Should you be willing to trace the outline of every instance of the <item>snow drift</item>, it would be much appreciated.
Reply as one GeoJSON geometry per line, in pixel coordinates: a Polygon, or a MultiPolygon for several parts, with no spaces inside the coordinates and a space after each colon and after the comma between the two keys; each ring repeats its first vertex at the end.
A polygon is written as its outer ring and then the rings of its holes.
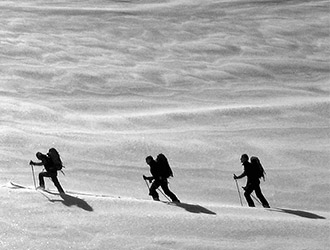
{"type": "MultiPolygon", "coordinates": [[[[59,0],[53,1],[22,0],[0,2],[0,190],[1,206],[0,249],[255,249],[329,249],[329,177],[328,163],[329,147],[329,1],[287,1],[261,0],[213,1],[187,0],[171,1],[88,1],[59,0]],[[242,153],[258,156],[267,171],[267,178],[261,187],[272,209],[240,207],[237,190],[231,175],[242,171],[239,159],[242,153]],[[30,162],[38,151],[46,152],[51,146],[58,149],[64,162],[66,175],[59,175],[60,182],[68,193],[62,196],[34,191],[30,162]],[[156,155],[162,152],[168,157],[175,176],[170,182],[171,188],[183,203],[179,205],[151,202],[142,175],[149,172],[144,160],[147,155],[156,155]],[[13,188],[10,182],[17,183],[27,188],[13,188]]],[[[54,186],[47,179],[46,186],[52,190],[54,186]]]]}

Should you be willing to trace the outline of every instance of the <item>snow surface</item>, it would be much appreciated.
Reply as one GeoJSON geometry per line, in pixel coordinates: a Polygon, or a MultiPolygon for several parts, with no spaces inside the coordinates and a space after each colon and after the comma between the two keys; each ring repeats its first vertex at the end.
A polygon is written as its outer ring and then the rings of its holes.
{"type": "MultiPolygon", "coordinates": [[[[233,0],[166,0],[162,1],[140,0],[123,1],[49,0],[0,1],[0,213],[0,249],[142,249],[146,250],[189,249],[313,249],[322,250],[330,248],[330,228],[329,115],[330,3],[325,0],[233,0]],[[267,180],[260,185],[272,209],[241,207],[232,174],[241,174],[240,157],[242,153],[259,156],[267,172],[267,180]],[[51,146],[58,149],[66,166],[65,175],[58,176],[68,194],[60,196],[33,190],[32,170],[28,163],[37,151],[46,152],[51,146]],[[151,201],[141,175],[149,173],[144,157],[162,152],[168,157],[175,175],[169,186],[183,203],[179,205],[151,201]],[[31,188],[13,188],[11,181],[31,188]]],[[[47,188],[54,190],[52,183],[46,179],[47,188]]],[[[36,175],[42,168],[35,167],[36,175]]],[[[246,180],[239,180],[242,187],[246,180]]]]}

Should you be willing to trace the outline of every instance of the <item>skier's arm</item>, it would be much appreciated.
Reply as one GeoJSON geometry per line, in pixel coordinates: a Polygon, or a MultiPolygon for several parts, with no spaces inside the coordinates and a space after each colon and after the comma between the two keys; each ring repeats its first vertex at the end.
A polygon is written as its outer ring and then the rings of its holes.
{"type": "Polygon", "coordinates": [[[240,175],[238,176],[234,175],[234,179],[240,179],[246,176],[247,175],[245,171],[240,175]]]}
{"type": "Polygon", "coordinates": [[[30,165],[41,166],[45,165],[42,163],[44,162],[33,162],[31,159],[30,164],[30,165]]]}
{"type": "Polygon", "coordinates": [[[143,174],[143,179],[146,180],[150,181],[150,182],[155,179],[153,176],[148,177],[144,175],[143,174]]]}

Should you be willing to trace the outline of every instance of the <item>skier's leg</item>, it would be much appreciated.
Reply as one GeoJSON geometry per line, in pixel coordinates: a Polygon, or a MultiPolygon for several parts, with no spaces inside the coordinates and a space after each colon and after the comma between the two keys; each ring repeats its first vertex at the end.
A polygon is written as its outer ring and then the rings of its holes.
{"type": "Polygon", "coordinates": [[[254,189],[253,185],[250,184],[246,186],[244,194],[245,197],[249,207],[255,207],[255,205],[251,197],[252,196],[250,196],[254,189]]]}
{"type": "Polygon", "coordinates": [[[57,189],[58,189],[59,193],[65,193],[63,189],[60,184],[56,175],[53,175],[51,178],[53,182],[57,189]]]}
{"type": "Polygon", "coordinates": [[[159,195],[156,190],[157,190],[160,185],[159,181],[156,180],[155,179],[150,187],[149,191],[149,195],[153,197],[154,200],[159,200],[159,195]]]}
{"type": "Polygon", "coordinates": [[[179,201],[175,194],[169,190],[168,183],[167,179],[163,181],[162,182],[161,187],[166,195],[170,197],[170,199],[174,202],[179,202],[179,201]]]}
{"type": "Polygon", "coordinates": [[[45,177],[47,177],[47,172],[40,172],[39,175],[39,185],[41,188],[45,188],[44,176],[45,177]]]}
{"type": "Polygon", "coordinates": [[[257,187],[256,185],[255,191],[256,195],[260,201],[262,203],[263,207],[268,208],[270,207],[268,202],[262,193],[262,192],[259,185],[257,187]]]}

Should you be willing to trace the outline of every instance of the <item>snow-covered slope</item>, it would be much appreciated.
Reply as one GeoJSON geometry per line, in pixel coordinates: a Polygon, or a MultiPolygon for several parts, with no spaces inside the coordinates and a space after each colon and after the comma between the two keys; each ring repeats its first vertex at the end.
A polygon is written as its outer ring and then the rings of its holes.
{"type": "Polygon", "coordinates": [[[275,208],[269,209],[258,208],[254,209],[228,205],[215,202],[203,204],[187,203],[171,204],[127,197],[102,197],[90,194],[74,194],[70,193],[60,196],[32,190],[14,188],[7,184],[5,189],[1,188],[2,209],[6,210],[6,215],[1,220],[1,242],[3,249],[140,249],[241,249],[245,248],[252,249],[326,249],[328,245],[329,223],[329,212],[309,212],[292,209],[275,208]]]}
{"type": "MultiPolygon", "coordinates": [[[[0,212],[0,248],[9,249],[258,249],[326,249],[330,247],[329,232],[330,179],[329,164],[329,86],[330,32],[329,1],[321,0],[311,1],[237,0],[95,1],[53,0],[0,1],[0,212]],[[29,187],[33,186],[32,170],[28,164],[37,151],[46,152],[51,146],[58,149],[66,166],[65,175],[59,174],[59,179],[65,190],[74,192],[62,197],[26,189],[16,189],[9,186],[10,181],[29,187]],[[259,156],[267,172],[266,182],[262,182],[261,187],[272,209],[241,207],[233,175],[241,173],[240,157],[242,153],[259,156]],[[168,157],[175,176],[170,182],[170,187],[183,203],[178,205],[151,202],[142,175],[148,173],[145,157],[163,152],[168,157]]],[[[46,180],[47,188],[54,188],[50,181],[46,180]]],[[[42,169],[35,166],[35,176],[42,169]]],[[[238,185],[245,186],[245,180],[240,180],[238,185]]]]}

